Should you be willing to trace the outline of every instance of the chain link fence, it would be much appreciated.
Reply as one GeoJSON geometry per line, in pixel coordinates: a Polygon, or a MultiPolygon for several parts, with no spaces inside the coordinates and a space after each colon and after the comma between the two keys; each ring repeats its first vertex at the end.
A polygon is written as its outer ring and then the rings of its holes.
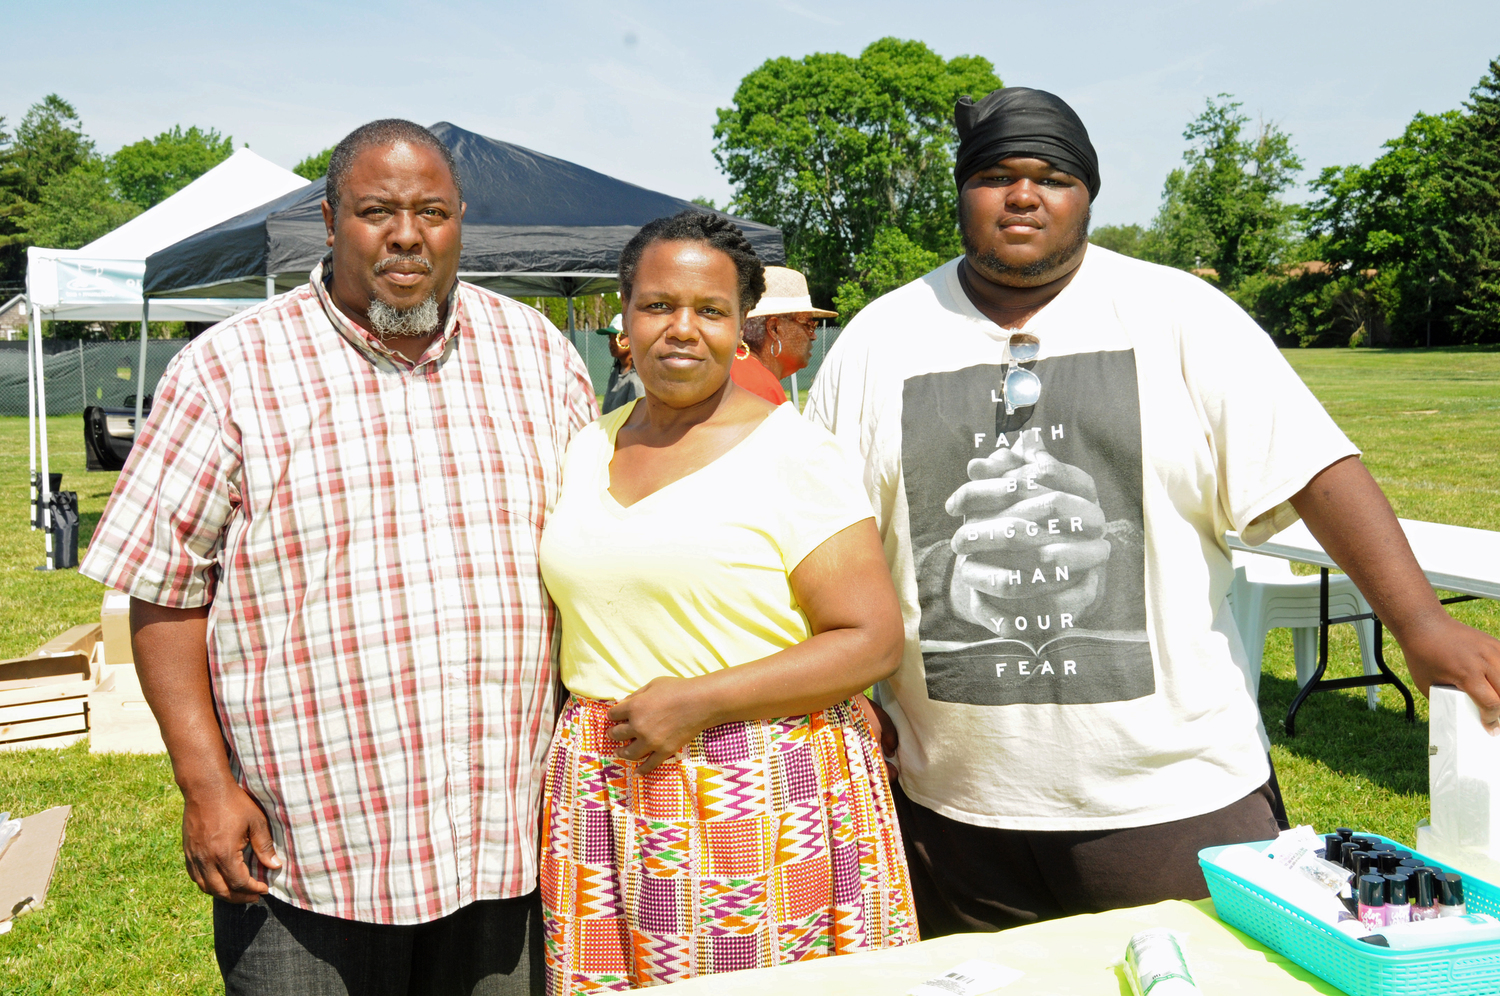
{"type": "MultiPolygon", "coordinates": [[[[140,348],[140,341],[43,340],[47,415],[80,414],[86,406],[134,409],[140,348]]],[[[0,342],[0,415],[24,416],[28,414],[27,365],[28,354],[26,341],[0,342]]],[[[151,395],[170,360],[189,343],[187,339],[148,340],[145,393],[151,395]]]]}

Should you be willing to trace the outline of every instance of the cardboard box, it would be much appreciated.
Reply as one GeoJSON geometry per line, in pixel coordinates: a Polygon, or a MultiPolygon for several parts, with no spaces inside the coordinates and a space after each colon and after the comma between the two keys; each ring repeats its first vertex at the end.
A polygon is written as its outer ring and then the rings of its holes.
{"type": "Polygon", "coordinates": [[[112,669],[88,696],[90,752],[166,753],[156,720],[143,695],[133,665],[112,669]]]}
{"type": "Polygon", "coordinates": [[[0,922],[5,922],[22,913],[39,908],[43,905],[64,839],[66,823],[71,811],[71,806],[60,806],[23,818],[21,832],[0,857],[0,922]]]}
{"type": "Polygon", "coordinates": [[[89,658],[80,652],[64,656],[30,657],[0,662],[0,750],[67,746],[87,736],[89,726],[88,697],[93,686],[89,658]]]}
{"type": "Polygon", "coordinates": [[[33,658],[42,657],[69,656],[81,653],[89,658],[92,666],[91,677],[96,684],[100,677],[99,672],[100,664],[98,650],[102,637],[102,625],[95,623],[75,626],[48,641],[27,656],[33,658]]]}
{"type": "Polygon", "coordinates": [[[133,652],[130,639],[129,611],[130,599],[126,593],[109,591],[105,593],[101,609],[101,619],[103,650],[103,663],[107,667],[133,663],[133,652]]]}

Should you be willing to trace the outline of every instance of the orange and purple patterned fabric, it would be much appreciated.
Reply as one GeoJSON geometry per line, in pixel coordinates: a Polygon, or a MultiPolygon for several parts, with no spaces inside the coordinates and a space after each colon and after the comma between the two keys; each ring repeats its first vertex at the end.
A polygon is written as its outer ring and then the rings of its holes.
{"type": "Polygon", "coordinates": [[[882,758],[859,711],[849,702],[807,716],[724,724],[701,733],[679,754],[642,777],[637,764],[614,757],[620,743],[608,739],[610,703],[574,697],[560,718],[547,763],[541,874],[549,996],[621,990],[673,982],[705,974],[768,966],[905,944],[918,939],[903,848],[882,758]]]}

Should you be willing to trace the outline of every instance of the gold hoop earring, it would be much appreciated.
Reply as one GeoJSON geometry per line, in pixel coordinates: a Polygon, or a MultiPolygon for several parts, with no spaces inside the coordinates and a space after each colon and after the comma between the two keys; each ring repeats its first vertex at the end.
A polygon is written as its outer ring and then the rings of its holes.
{"type": "Polygon", "coordinates": [[[741,340],[736,350],[735,355],[736,359],[745,360],[751,355],[751,351],[745,341],[741,340]]]}
{"type": "Polygon", "coordinates": [[[628,336],[623,330],[615,334],[614,338],[617,348],[622,351],[628,351],[630,347],[628,336]]]}

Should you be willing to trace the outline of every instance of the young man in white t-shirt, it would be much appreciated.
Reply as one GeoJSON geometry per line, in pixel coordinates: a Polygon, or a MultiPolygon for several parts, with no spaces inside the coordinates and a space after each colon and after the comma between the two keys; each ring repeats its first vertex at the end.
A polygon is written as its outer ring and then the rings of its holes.
{"type": "Polygon", "coordinates": [[[1087,246],[1089,206],[1098,189],[1097,160],[1081,121],[1057,96],[1013,87],[958,106],[958,187],[965,255],[872,303],[846,328],[814,381],[806,414],[858,446],[906,621],[904,664],[883,689],[887,745],[897,740],[902,813],[923,935],[999,928],[1055,916],[1208,895],[1195,858],[1200,847],[1275,836],[1270,770],[1257,711],[1240,670],[1245,654],[1225,599],[1234,575],[1223,532],[1261,542],[1299,516],[1359,587],[1400,644],[1417,685],[1455,684],[1476,699],[1490,724],[1500,720],[1500,642],[1448,617],[1422,575],[1388,504],[1350,443],[1252,320],[1223,294],[1194,276],[1087,246]]]}

